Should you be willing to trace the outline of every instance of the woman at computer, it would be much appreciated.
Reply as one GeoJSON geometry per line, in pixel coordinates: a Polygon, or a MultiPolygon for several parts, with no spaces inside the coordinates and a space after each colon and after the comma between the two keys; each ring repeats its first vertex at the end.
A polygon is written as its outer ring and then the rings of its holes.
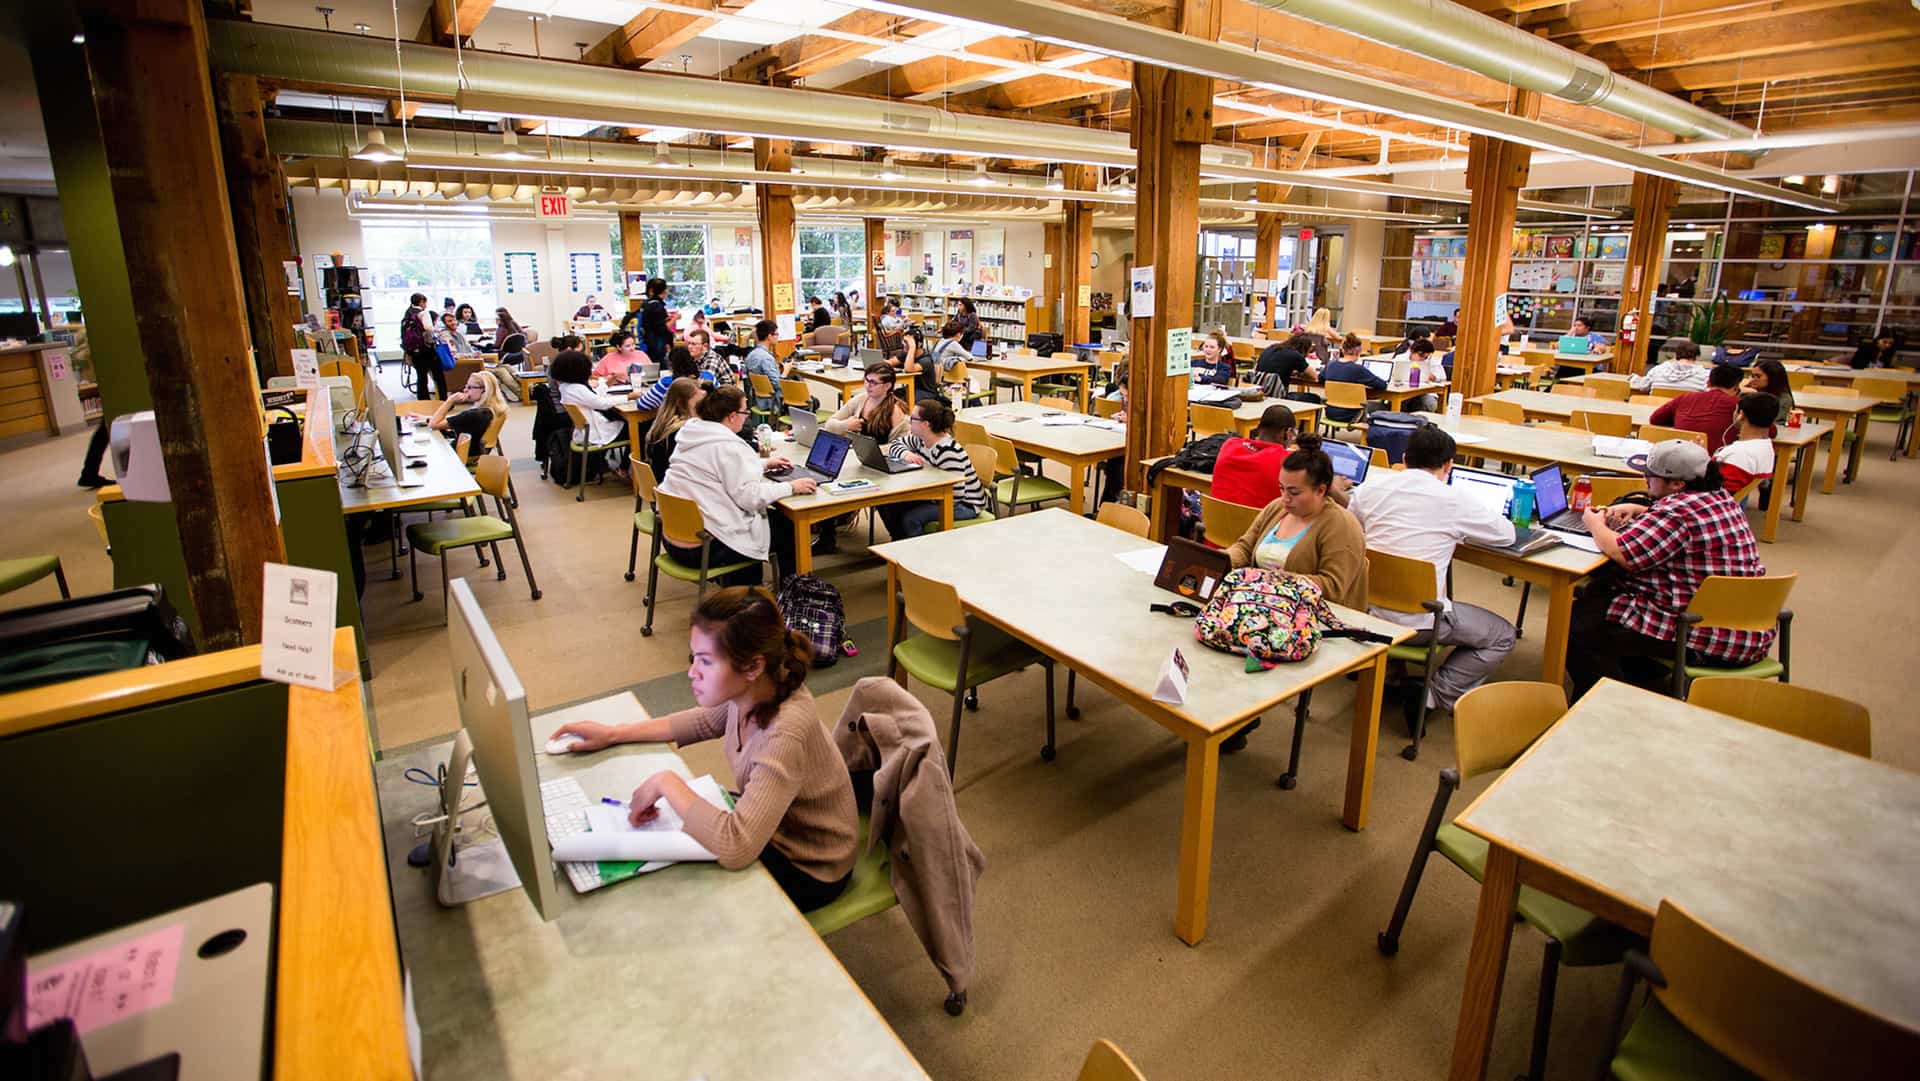
{"type": "Polygon", "coordinates": [[[647,354],[640,349],[636,336],[631,331],[616,331],[609,338],[609,348],[592,370],[592,378],[597,379],[606,379],[615,384],[628,384],[630,379],[630,369],[651,363],[647,354]]]}
{"type": "Polygon", "coordinates": [[[483,370],[470,373],[463,388],[447,397],[439,406],[430,419],[430,426],[456,440],[462,434],[471,436],[470,455],[476,455],[493,452],[493,446],[482,441],[498,418],[504,418],[507,412],[506,404],[492,373],[483,370]]]}
{"type": "Polygon", "coordinates": [[[1309,435],[1298,438],[1295,450],[1282,461],[1280,471],[1280,496],[1262,510],[1245,533],[1227,549],[1233,568],[1254,566],[1301,575],[1317,583],[1328,601],[1354,608],[1365,608],[1367,595],[1366,545],[1363,530],[1355,517],[1331,497],[1335,475],[1330,457],[1322,450],[1320,437],[1309,435]]]}
{"type": "MultiPolygon", "coordinates": [[[[768,509],[781,498],[813,492],[818,484],[811,476],[797,475],[789,480],[771,479],[767,474],[792,464],[779,456],[764,460],[739,435],[750,413],[744,395],[736,385],[712,389],[695,405],[693,418],[680,427],[666,478],[660,482],[659,491],[695,501],[711,539],[708,566],[745,562],[751,565],[720,580],[726,585],[758,585],[762,579],[761,563],[772,555],[781,573],[791,573],[794,566],[794,531],[792,519],[783,514],[769,516],[768,509]]],[[[665,551],[682,566],[700,568],[702,555],[700,547],[683,548],[663,540],[665,551]]]]}
{"type": "Polygon", "coordinates": [[[575,755],[619,744],[674,742],[681,747],[718,738],[741,791],[730,812],[706,803],[675,773],[661,770],[640,783],[629,801],[629,821],[636,826],[655,817],[662,798],[682,820],[686,833],[716,855],[721,866],[737,871],[759,860],[801,912],[814,910],[836,899],[846,889],[856,856],[858,812],[847,766],[819,719],[816,703],[804,684],[813,656],[808,636],[788,628],[771,594],[763,588],[729,587],[712,592],[696,606],[691,620],[688,676],[697,706],[661,717],[619,726],[583,720],[559,727],[551,738],[575,737],[575,755]]]}
{"type": "Polygon", "coordinates": [[[894,392],[898,377],[893,368],[882,365],[867,368],[865,372],[864,389],[845,402],[833,416],[822,423],[822,427],[836,434],[859,432],[888,444],[907,433],[911,410],[907,403],[894,392]]]}

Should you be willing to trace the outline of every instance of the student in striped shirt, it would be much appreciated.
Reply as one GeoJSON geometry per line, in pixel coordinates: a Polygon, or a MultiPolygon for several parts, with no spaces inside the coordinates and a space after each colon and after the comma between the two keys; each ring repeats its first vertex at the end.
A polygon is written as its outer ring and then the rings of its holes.
{"type": "MultiPolygon", "coordinates": [[[[918,401],[913,408],[907,431],[888,445],[888,457],[960,474],[962,479],[953,488],[953,516],[956,522],[977,517],[986,505],[986,494],[966,452],[952,436],[953,410],[944,400],[929,398],[918,401]]],[[[897,540],[917,536],[926,526],[939,520],[940,504],[932,500],[881,505],[878,509],[889,535],[897,540]]]]}

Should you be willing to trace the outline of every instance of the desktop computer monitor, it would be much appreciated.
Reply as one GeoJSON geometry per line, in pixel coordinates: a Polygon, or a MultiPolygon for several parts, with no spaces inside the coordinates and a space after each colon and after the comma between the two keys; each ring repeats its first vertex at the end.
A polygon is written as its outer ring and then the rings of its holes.
{"type": "Polygon", "coordinates": [[[369,394],[368,420],[371,425],[383,459],[391,476],[396,482],[404,476],[405,459],[401,450],[397,416],[393,403],[382,394],[369,394]]]}

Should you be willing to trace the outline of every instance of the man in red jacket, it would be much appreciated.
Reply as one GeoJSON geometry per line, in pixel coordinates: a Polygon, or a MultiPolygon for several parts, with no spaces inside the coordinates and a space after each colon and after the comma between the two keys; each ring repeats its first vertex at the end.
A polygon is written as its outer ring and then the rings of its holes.
{"type": "Polygon", "coordinates": [[[1281,403],[1267,407],[1251,438],[1230,437],[1222,446],[1214,467],[1211,495],[1214,499],[1262,509],[1278,497],[1278,477],[1281,463],[1288,454],[1297,435],[1297,422],[1290,408],[1281,403]]]}
{"type": "Polygon", "coordinates": [[[1688,393],[1671,399],[1656,409],[1649,420],[1654,424],[1702,433],[1706,436],[1709,455],[1716,452],[1727,442],[1735,423],[1742,371],[1733,365],[1714,365],[1709,374],[1707,389],[1688,393]]]}

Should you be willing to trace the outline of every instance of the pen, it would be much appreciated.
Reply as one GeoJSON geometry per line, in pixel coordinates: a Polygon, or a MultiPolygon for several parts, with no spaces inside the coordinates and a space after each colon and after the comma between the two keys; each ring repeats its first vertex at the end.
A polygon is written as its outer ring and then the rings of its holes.
{"type": "Polygon", "coordinates": [[[602,797],[601,802],[606,805],[624,808],[629,805],[624,801],[608,797],[602,797]]]}

